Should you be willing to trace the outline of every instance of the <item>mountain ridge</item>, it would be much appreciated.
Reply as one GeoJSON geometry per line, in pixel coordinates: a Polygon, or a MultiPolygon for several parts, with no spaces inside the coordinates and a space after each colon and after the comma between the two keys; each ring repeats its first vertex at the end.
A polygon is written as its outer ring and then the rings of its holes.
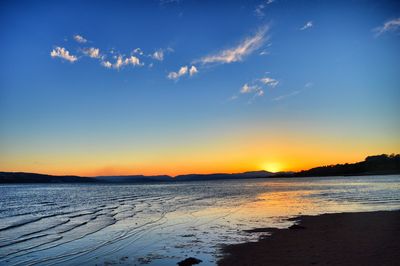
{"type": "Polygon", "coordinates": [[[148,183],[167,182],[220,180],[237,179],[266,178],[274,178],[313,177],[357,175],[373,175],[400,174],[400,154],[380,154],[366,157],[364,161],[353,163],[331,165],[315,167],[310,169],[297,172],[282,172],[274,173],[263,170],[257,171],[249,171],[241,173],[222,173],[200,174],[186,174],[173,177],[168,175],[120,175],[88,177],[72,175],[54,175],[20,172],[0,172],[0,183],[148,183]]]}

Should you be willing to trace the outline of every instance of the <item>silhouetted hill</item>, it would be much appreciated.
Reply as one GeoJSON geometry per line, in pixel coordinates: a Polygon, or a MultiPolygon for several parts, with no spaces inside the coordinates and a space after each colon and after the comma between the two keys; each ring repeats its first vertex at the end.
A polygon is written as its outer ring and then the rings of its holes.
{"type": "Polygon", "coordinates": [[[117,183],[140,183],[159,182],[168,182],[173,180],[171,176],[165,175],[150,176],[138,175],[133,175],[129,176],[99,176],[95,178],[97,180],[102,182],[117,183]]]}
{"type": "Polygon", "coordinates": [[[318,167],[298,172],[285,172],[273,173],[266,171],[256,171],[240,173],[192,174],[180,175],[173,178],[167,175],[147,176],[141,175],[119,176],[100,176],[93,178],[74,176],[56,176],[41,174],[17,172],[0,172],[0,183],[75,183],[79,182],[114,183],[143,183],[166,182],[215,180],[236,179],[266,178],[283,177],[297,177],[328,176],[359,175],[373,175],[400,174],[400,154],[395,155],[391,155],[381,154],[383,155],[368,156],[364,161],[350,164],[341,164],[318,167]]]}
{"type": "Polygon", "coordinates": [[[76,176],[57,176],[41,174],[32,173],[16,172],[0,172],[0,183],[67,183],[90,182],[96,182],[93,178],[82,177],[76,176]]]}
{"type": "Polygon", "coordinates": [[[264,178],[273,176],[274,174],[267,171],[250,171],[252,172],[237,173],[227,174],[227,173],[205,174],[194,174],[180,175],[175,177],[176,182],[177,181],[190,181],[211,180],[232,179],[241,179],[260,178],[264,178]]]}
{"type": "Polygon", "coordinates": [[[318,167],[303,171],[298,172],[292,175],[296,177],[319,176],[329,176],[358,175],[389,174],[400,174],[400,154],[394,155],[395,154],[390,155],[382,154],[383,155],[368,156],[364,161],[350,164],[341,164],[318,167]]]}

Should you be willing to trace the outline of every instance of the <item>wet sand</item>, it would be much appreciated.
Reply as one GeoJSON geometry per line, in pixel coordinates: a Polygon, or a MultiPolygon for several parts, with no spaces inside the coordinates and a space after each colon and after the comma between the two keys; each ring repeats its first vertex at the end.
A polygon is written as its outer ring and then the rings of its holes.
{"type": "Polygon", "coordinates": [[[258,242],[230,245],[224,248],[225,255],[217,264],[221,266],[230,265],[247,265],[251,266],[264,265],[278,265],[282,266],[289,265],[400,265],[400,211],[384,211],[380,212],[328,214],[317,216],[302,216],[296,219],[296,225],[290,229],[274,229],[264,228],[252,230],[252,232],[271,232],[272,236],[263,236],[258,242]]]}

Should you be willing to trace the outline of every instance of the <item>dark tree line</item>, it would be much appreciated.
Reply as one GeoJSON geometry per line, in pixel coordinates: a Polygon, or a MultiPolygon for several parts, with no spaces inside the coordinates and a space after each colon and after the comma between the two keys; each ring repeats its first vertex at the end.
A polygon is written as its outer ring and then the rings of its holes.
{"type": "Polygon", "coordinates": [[[350,164],[340,164],[325,166],[318,167],[307,170],[301,171],[294,174],[294,176],[302,177],[307,176],[327,176],[350,175],[357,175],[380,174],[400,174],[400,154],[393,154],[389,155],[385,154],[380,155],[368,156],[364,161],[350,164]]]}

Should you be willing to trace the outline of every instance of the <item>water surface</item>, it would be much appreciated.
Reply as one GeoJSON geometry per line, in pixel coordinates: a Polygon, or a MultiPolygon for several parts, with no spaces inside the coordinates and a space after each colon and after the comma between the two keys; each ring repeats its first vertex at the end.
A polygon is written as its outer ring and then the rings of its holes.
{"type": "Polygon", "coordinates": [[[120,264],[139,265],[173,265],[190,255],[204,260],[201,265],[215,265],[221,244],[225,244],[256,240],[259,235],[246,233],[242,230],[260,227],[273,227],[284,228],[291,224],[286,218],[301,215],[315,215],[323,213],[370,211],[400,209],[400,176],[335,177],[313,178],[234,180],[173,183],[163,184],[42,184],[0,185],[0,265],[55,265],[59,264],[78,265],[116,265],[120,264]]]}

